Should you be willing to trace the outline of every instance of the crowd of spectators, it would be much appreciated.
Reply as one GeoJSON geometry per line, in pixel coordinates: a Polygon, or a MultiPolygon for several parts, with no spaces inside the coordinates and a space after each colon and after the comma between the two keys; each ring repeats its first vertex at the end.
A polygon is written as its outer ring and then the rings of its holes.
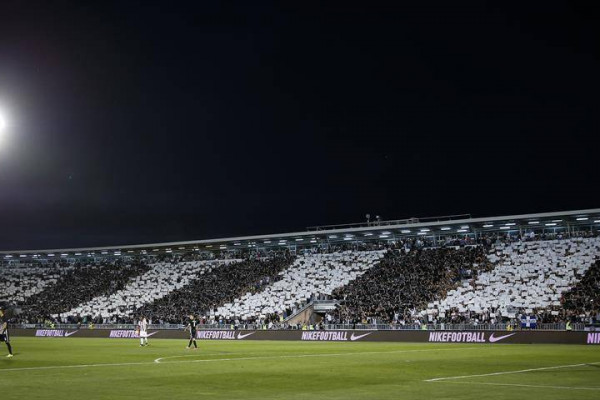
{"type": "Polygon", "coordinates": [[[577,285],[564,295],[562,300],[564,313],[567,319],[589,323],[600,323],[600,259],[590,267],[584,276],[577,285]]]}
{"type": "Polygon", "coordinates": [[[425,249],[408,251],[404,249],[389,251],[379,265],[366,272],[364,275],[347,285],[334,291],[333,296],[342,302],[328,322],[339,323],[355,323],[359,322],[374,323],[394,322],[401,323],[412,322],[418,311],[425,307],[427,303],[443,297],[447,291],[455,287],[460,280],[472,278],[481,270],[492,268],[491,264],[487,261],[485,250],[482,246],[471,246],[462,248],[447,248],[425,249]]]}
{"type": "MultiPolygon", "coordinates": [[[[123,288],[131,278],[142,274],[148,270],[149,266],[143,262],[135,261],[125,262],[121,260],[114,260],[109,262],[81,263],[76,263],[52,285],[47,287],[42,291],[28,298],[19,306],[20,310],[19,319],[26,323],[37,323],[53,319],[52,314],[59,314],[68,310],[97,296],[113,293],[123,288]]],[[[78,322],[72,319],[64,322],[78,322]]]]}
{"type": "MultiPolygon", "coordinates": [[[[428,303],[442,298],[462,281],[476,278],[479,272],[493,268],[485,253],[499,244],[545,240],[559,240],[565,238],[565,233],[538,233],[529,231],[521,233],[494,233],[477,237],[467,236],[447,237],[436,242],[432,238],[416,237],[383,242],[351,242],[297,250],[304,253],[327,253],[339,251],[389,250],[378,265],[347,285],[335,290],[331,297],[340,301],[339,307],[325,318],[328,323],[393,323],[397,324],[444,323],[469,323],[473,324],[505,322],[493,307],[477,313],[452,309],[443,317],[436,316],[434,321],[421,312],[428,303]]],[[[187,314],[206,315],[206,323],[253,323],[274,326],[286,326],[282,321],[294,310],[239,321],[213,314],[218,305],[233,301],[246,293],[257,293],[279,279],[279,273],[292,264],[293,258],[285,249],[246,251],[242,262],[220,268],[159,300],[138,309],[135,316],[143,314],[157,323],[180,323],[187,314]]],[[[122,289],[129,279],[148,271],[149,267],[143,259],[123,261],[112,260],[61,265],[67,271],[55,282],[17,305],[19,322],[34,323],[51,320],[51,316],[68,310],[97,296],[110,294],[122,289]]],[[[538,322],[573,321],[595,323],[600,322],[600,261],[596,261],[577,285],[561,297],[561,306],[550,309],[533,309],[527,313],[536,316],[538,322]]],[[[216,259],[232,257],[232,253],[215,254],[203,252],[178,256],[164,255],[165,261],[182,261],[216,259]]],[[[124,323],[133,322],[136,317],[116,316],[102,320],[95,316],[74,316],[63,322],[115,322],[124,323]]],[[[593,229],[569,233],[569,237],[595,237],[599,233],[593,229]]],[[[514,314],[526,313],[524,309],[516,309],[514,314]]]]}
{"type": "Polygon", "coordinates": [[[248,292],[255,293],[272,283],[279,277],[279,273],[290,265],[293,261],[293,257],[288,255],[273,258],[251,259],[217,268],[210,273],[182,288],[174,291],[162,298],[137,310],[136,314],[143,315],[156,321],[167,323],[181,323],[189,314],[200,315],[210,315],[216,307],[233,300],[248,292]]]}

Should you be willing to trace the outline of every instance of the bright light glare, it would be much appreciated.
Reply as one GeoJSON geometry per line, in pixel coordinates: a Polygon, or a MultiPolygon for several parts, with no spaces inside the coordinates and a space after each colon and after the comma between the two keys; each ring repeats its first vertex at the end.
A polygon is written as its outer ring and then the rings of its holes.
{"type": "Polygon", "coordinates": [[[3,146],[3,142],[5,141],[6,131],[6,121],[1,113],[0,114],[0,151],[3,146]]]}

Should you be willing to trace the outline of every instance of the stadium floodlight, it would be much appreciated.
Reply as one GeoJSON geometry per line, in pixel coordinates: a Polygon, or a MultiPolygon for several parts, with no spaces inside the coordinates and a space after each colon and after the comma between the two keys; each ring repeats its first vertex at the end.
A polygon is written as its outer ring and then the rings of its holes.
{"type": "Polygon", "coordinates": [[[458,229],[457,232],[459,233],[463,233],[467,232],[467,229],[458,229]]]}
{"type": "Polygon", "coordinates": [[[585,221],[589,219],[588,217],[580,217],[575,219],[578,221],[585,221]]]}
{"type": "Polygon", "coordinates": [[[528,224],[532,225],[537,224],[539,224],[539,221],[529,221],[528,224]]]}
{"type": "Polygon", "coordinates": [[[517,225],[513,222],[509,222],[509,223],[504,224],[507,226],[512,226],[517,225]]]}
{"type": "Polygon", "coordinates": [[[552,222],[562,222],[562,219],[555,219],[557,220],[552,220],[552,222]]]}
{"type": "Polygon", "coordinates": [[[553,222],[551,223],[546,223],[545,226],[555,226],[558,224],[553,222]]]}
{"type": "Polygon", "coordinates": [[[485,228],[489,228],[495,226],[492,224],[484,224],[483,227],[485,228]]]}
{"type": "Polygon", "coordinates": [[[412,232],[409,230],[401,230],[401,233],[405,234],[410,233],[412,232]]]}
{"type": "Polygon", "coordinates": [[[297,238],[294,240],[298,241],[302,241],[305,239],[301,238],[297,238]]]}
{"type": "Polygon", "coordinates": [[[266,244],[270,244],[272,242],[270,240],[266,240],[262,243],[266,244]]]}
{"type": "Polygon", "coordinates": [[[7,124],[5,119],[1,112],[0,113],[0,143],[2,142],[5,134],[7,124]]]}
{"type": "Polygon", "coordinates": [[[24,258],[28,256],[26,254],[22,254],[18,256],[21,258],[24,258]]]}
{"type": "Polygon", "coordinates": [[[419,231],[424,232],[428,232],[431,230],[427,228],[424,228],[419,231]]]}
{"type": "Polygon", "coordinates": [[[447,231],[451,229],[450,227],[442,227],[441,230],[443,231],[447,231]]]}
{"type": "Polygon", "coordinates": [[[423,231],[422,231],[417,233],[419,235],[425,235],[428,233],[423,231]]]}
{"type": "Polygon", "coordinates": [[[389,235],[381,234],[383,235],[379,235],[379,238],[389,238],[389,235]]]}
{"type": "Polygon", "coordinates": [[[374,234],[370,232],[368,232],[363,235],[367,237],[369,236],[372,236],[374,234]]]}
{"type": "Polygon", "coordinates": [[[499,228],[505,230],[506,229],[510,229],[510,226],[502,226],[499,228]]]}
{"type": "Polygon", "coordinates": [[[600,223],[600,220],[595,220],[594,223],[600,223]]]}
{"type": "Polygon", "coordinates": [[[314,239],[309,242],[311,243],[317,243],[317,240],[314,239]]]}
{"type": "Polygon", "coordinates": [[[469,225],[463,225],[459,228],[464,229],[469,229],[469,225]]]}

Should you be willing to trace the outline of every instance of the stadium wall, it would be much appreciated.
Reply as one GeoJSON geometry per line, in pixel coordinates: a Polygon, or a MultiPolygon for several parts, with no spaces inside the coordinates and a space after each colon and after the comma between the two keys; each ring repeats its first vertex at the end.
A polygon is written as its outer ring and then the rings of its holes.
{"type": "MultiPolygon", "coordinates": [[[[260,330],[251,331],[243,330],[238,331],[230,330],[199,330],[196,337],[201,340],[265,340],[350,342],[356,341],[367,342],[423,342],[446,343],[495,344],[580,344],[600,345],[600,332],[546,331],[519,331],[515,332],[501,331],[367,331],[363,330],[315,331],[287,330],[276,331],[260,330]]],[[[127,338],[140,338],[135,330],[86,329],[76,330],[50,329],[14,329],[11,333],[16,336],[64,338],[64,337],[127,338]]],[[[180,330],[155,330],[149,332],[149,337],[160,339],[188,339],[188,333],[180,330]]]]}

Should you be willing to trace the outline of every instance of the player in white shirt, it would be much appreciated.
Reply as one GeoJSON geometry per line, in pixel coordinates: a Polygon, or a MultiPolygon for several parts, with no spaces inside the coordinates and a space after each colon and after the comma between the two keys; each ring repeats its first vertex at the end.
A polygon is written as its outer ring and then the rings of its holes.
{"type": "Polygon", "coordinates": [[[140,346],[147,346],[149,345],[148,340],[148,335],[147,331],[148,323],[145,317],[142,317],[140,321],[138,323],[138,329],[140,340],[140,346]]]}

